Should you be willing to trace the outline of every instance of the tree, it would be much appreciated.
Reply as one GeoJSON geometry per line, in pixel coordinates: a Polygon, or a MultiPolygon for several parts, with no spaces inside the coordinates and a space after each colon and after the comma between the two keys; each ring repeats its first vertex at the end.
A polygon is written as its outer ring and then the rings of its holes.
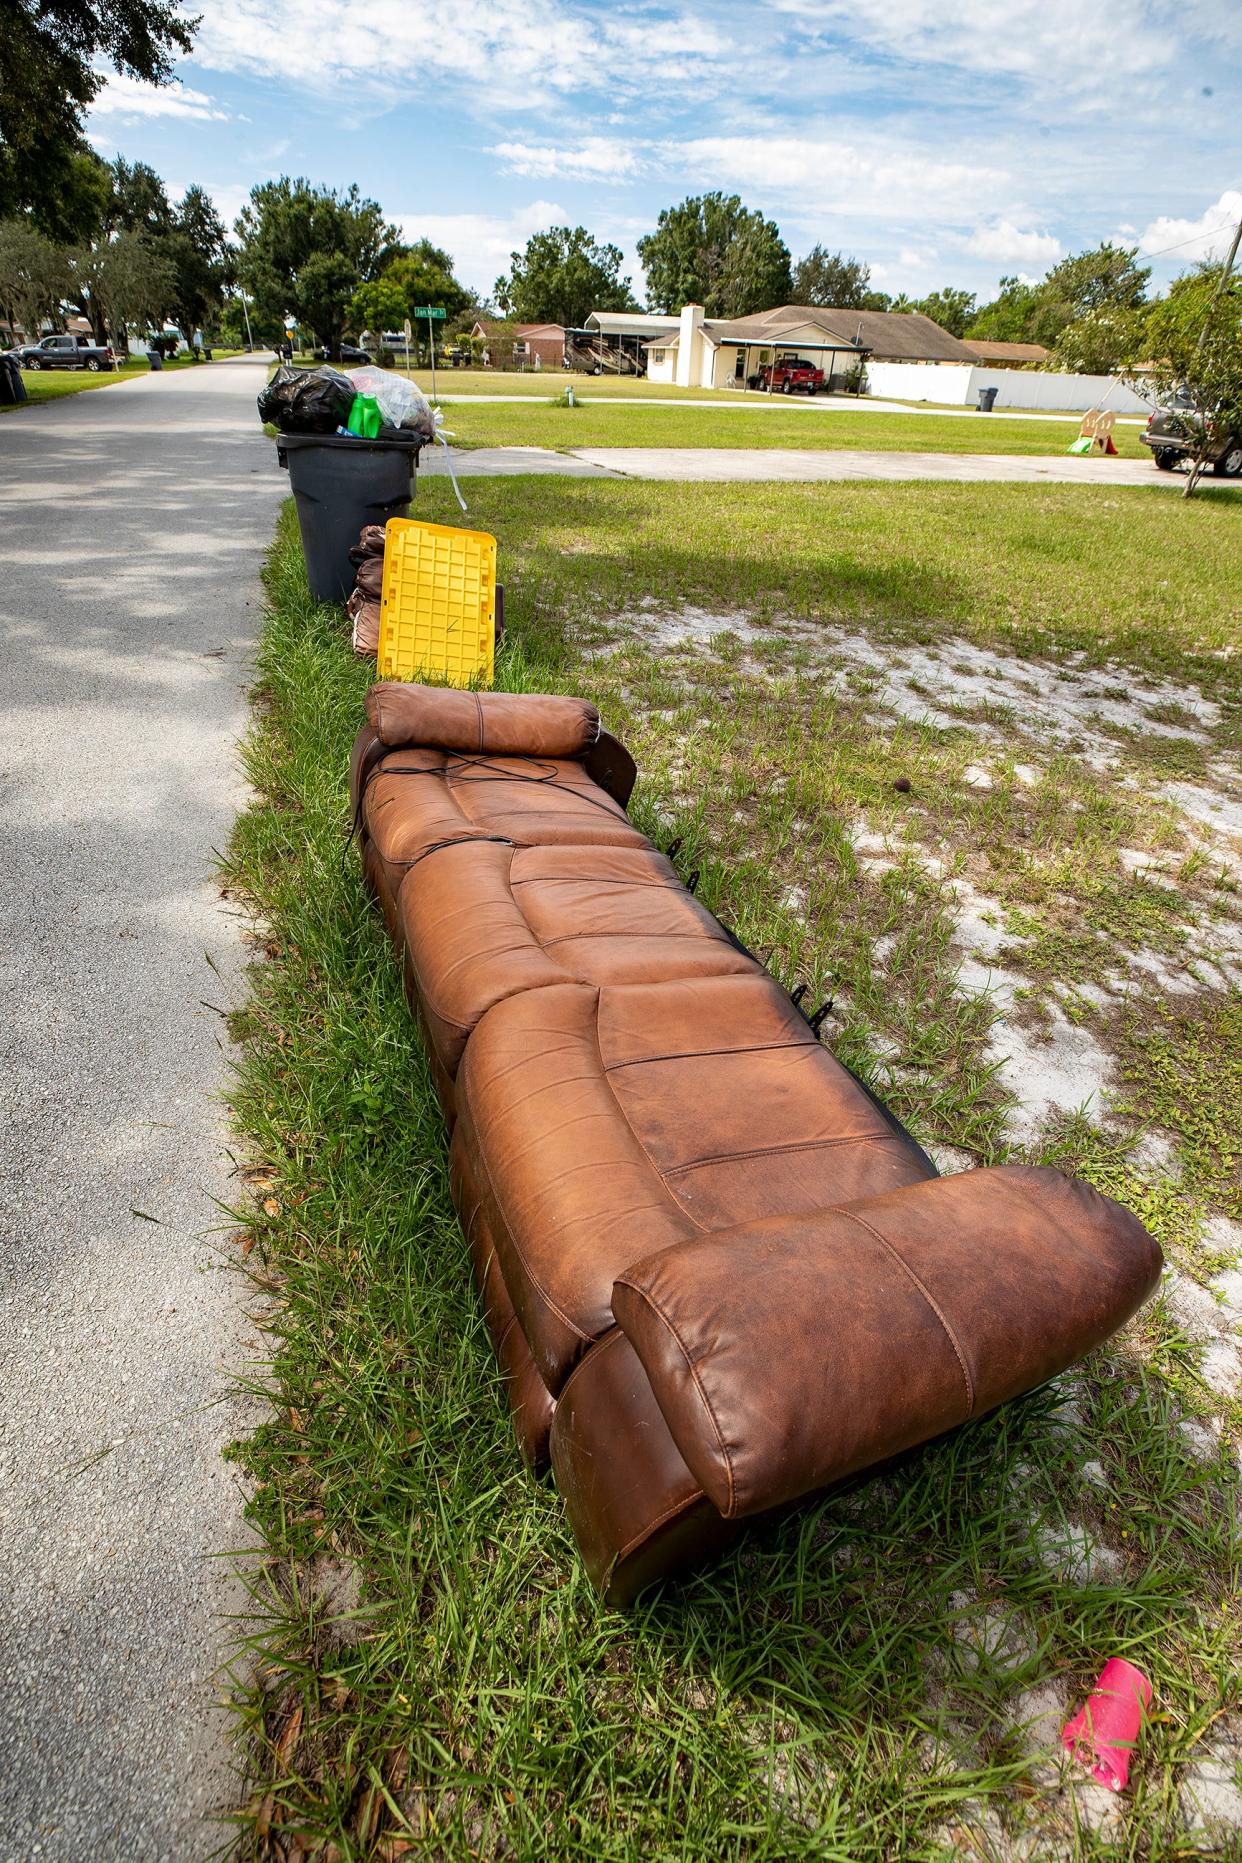
{"type": "Polygon", "coordinates": [[[1231,266],[1208,262],[1173,283],[1166,298],[1156,302],[1147,313],[1142,341],[1147,357],[1134,356],[1130,365],[1145,359],[1147,366],[1135,385],[1156,390],[1160,400],[1185,399],[1190,404],[1181,418],[1185,435],[1193,442],[1184,497],[1192,496],[1221,435],[1242,435],[1242,280],[1233,275],[1231,266]]]}
{"type": "Polygon", "coordinates": [[[99,237],[106,223],[113,186],[112,171],[92,149],[58,151],[53,172],[47,176],[48,184],[29,203],[29,217],[32,225],[55,243],[70,246],[84,245],[99,237]]]}
{"type": "Polygon", "coordinates": [[[1037,341],[1054,346],[1063,330],[1089,313],[1110,306],[1134,310],[1144,303],[1150,268],[1136,265],[1137,247],[1127,248],[1104,242],[1098,247],[1066,259],[1053,268],[1038,289],[1038,301],[1029,328],[1037,341]]]}
{"type": "Polygon", "coordinates": [[[797,304],[827,308],[870,309],[881,310],[889,308],[891,301],[886,294],[869,290],[870,268],[863,262],[839,252],[830,253],[818,242],[793,270],[792,297],[797,304]]]}
{"type": "Polygon", "coordinates": [[[736,317],[787,302],[793,289],[790,256],[774,222],[745,207],[739,197],[716,192],[692,198],[659,213],[656,231],[638,241],[638,252],[646,272],[649,308],[671,314],[688,302],[703,304],[708,316],[736,317]],[[740,253],[730,260],[730,250],[743,235],[740,253]]]}
{"type": "Polygon", "coordinates": [[[974,294],[950,286],[930,294],[918,302],[914,308],[960,339],[964,334],[974,313],[976,301],[974,294]]]}
{"type": "Polygon", "coordinates": [[[197,21],[185,17],[177,0],[4,0],[0,26],[0,215],[34,208],[53,199],[76,157],[86,151],[82,131],[82,113],[106,83],[108,66],[142,81],[162,85],[171,79],[173,57],[191,49],[197,21]]]}
{"type": "Polygon", "coordinates": [[[447,319],[455,318],[472,303],[472,295],[453,275],[453,262],[449,255],[425,239],[409,248],[385,267],[380,276],[384,281],[395,285],[402,294],[406,308],[398,319],[398,324],[422,306],[444,308],[447,319]]]}
{"type": "Polygon", "coordinates": [[[122,337],[130,324],[143,328],[161,328],[172,306],[177,286],[176,271],[172,262],[143,231],[121,231],[110,239],[71,255],[71,264],[78,297],[91,323],[98,343],[107,343],[110,330],[122,337]]]}
{"type": "Polygon", "coordinates": [[[511,271],[497,280],[493,292],[502,311],[519,323],[552,322],[579,329],[593,310],[623,310],[636,308],[628,278],[620,276],[623,255],[616,245],[598,243],[585,228],[557,226],[531,236],[523,253],[511,252],[511,271]]]}
{"type": "Polygon", "coordinates": [[[1040,303],[1040,287],[1024,282],[1013,276],[1003,276],[1000,281],[998,297],[977,311],[966,332],[969,337],[983,340],[1013,342],[1030,341],[1033,322],[1040,303]]]}
{"type": "Polygon", "coordinates": [[[61,303],[73,287],[67,252],[43,236],[23,218],[0,222],[0,308],[12,331],[20,326],[28,340],[35,340],[45,319],[57,327],[61,320],[61,303]]]}
{"type": "Polygon", "coordinates": [[[223,222],[209,196],[198,185],[191,185],[172,214],[171,230],[158,241],[158,250],[175,265],[176,285],[172,307],[173,318],[187,339],[210,322],[220,308],[233,273],[234,260],[223,222]]]}
{"type": "Polygon", "coordinates": [[[183,335],[189,337],[209,323],[223,303],[223,295],[233,280],[233,249],[213,200],[198,186],[189,186],[173,214],[173,228],[161,247],[177,268],[177,292],[172,312],[183,335]]]}
{"type": "Polygon", "coordinates": [[[719,277],[718,294],[722,316],[743,316],[789,302],[792,290],[790,256],[773,223],[755,216],[740,227],[727,249],[719,277]]]}
{"type": "Polygon", "coordinates": [[[153,168],[142,162],[130,164],[119,156],[109,165],[110,193],[103,217],[107,231],[141,231],[154,240],[166,236],[173,227],[173,212],[163,181],[153,168]]]}
{"type": "Polygon", "coordinates": [[[1142,309],[1106,304],[1089,311],[1063,329],[1051,353],[1050,366],[1056,369],[1086,374],[1109,374],[1133,358],[1143,349],[1146,318],[1142,309]]]}
{"type": "Polygon", "coordinates": [[[359,286],[351,298],[347,313],[346,327],[358,337],[366,330],[378,337],[386,330],[400,330],[409,314],[405,295],[400,286],[386,276],[359,286]]]}
{"type": "Polygon", "coordinates": [[[375,277],[380,252],[395,239],[395,229],[385,223],[379,204],[362,196],[355,184],[344,192],[313,186],[308,180],[284,178],[255,186],[235,226],[241,243],[236,272],[267,323],[288,313],[309,326],[333,356],[338,354],[350,302],[359,284],[375,277]]]}

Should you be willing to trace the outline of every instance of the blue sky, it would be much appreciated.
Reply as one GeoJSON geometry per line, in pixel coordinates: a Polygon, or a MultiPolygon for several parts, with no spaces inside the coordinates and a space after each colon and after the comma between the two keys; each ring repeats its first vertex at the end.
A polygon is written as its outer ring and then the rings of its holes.
{"type": "Polygon", "coordinates": [[[917,296],[950,282],[989,297],[1001,273],[1038,277],[1059,257],[1110,236],[1143,245],[1159,283],[1226,240],[1220,229],[1242,214],[1242,0],[727,0],[615,4],[552,0],[195,0],[203,23],[169,91],[111,79],[87,126],[100,153],[151,162],[176,194],[193,181],[206,187],[231,224],[253,183],[287,173],[339,186],[355,181],[413,238],[426,234],[450,250],[466,283],[488,292],[512,247],[553,221],[580,223],[621,246],[642,297],[635,243],[664,206],[715,187],[736,193],[777,221],[796,259],[818,240],[868,260],[876,286],[917,296]]]}

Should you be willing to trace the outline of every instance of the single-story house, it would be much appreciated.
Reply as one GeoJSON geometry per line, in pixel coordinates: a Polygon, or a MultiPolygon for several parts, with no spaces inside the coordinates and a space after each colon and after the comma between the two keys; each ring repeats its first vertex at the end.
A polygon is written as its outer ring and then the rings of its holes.
{"type": "Polygon", "coordinates": [[[541,324],[519,324],[516,328],[516,339],[514,345],[514,361],[518,366],[562,369],[565,358],[565,327],[559,324],[545,323],[541,324]]]}
{"type": "Polygon", "coordinates": [[[685,305],[675,331],[656,334],[645,343],[648,378],[654,381],[715,388],[746,387],[766,364],[783,355],[801,355],[823,369],[825,380],[838,387],[857,386],[860,366],[871,359],[936,364],[973,361],[963,344],[931,320],[917,313],[884,313],[791,305],[737,319],[707,319],[699,305],[685,305]]]}
{"type": "Polygon", "coordinates": [[[964,338],[964,345],[976,362],[992,368],[1041,368],[1046,361],[1050,351],[1038,343],[1001,341],[964,338]]]}

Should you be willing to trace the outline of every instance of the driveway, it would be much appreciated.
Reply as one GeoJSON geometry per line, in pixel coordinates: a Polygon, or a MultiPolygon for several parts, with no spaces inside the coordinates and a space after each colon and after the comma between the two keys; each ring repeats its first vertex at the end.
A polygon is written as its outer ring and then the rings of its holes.
{"type": "Polygon", "coordinates": [[[227,1640],[222,1615],[243,1605],[224,1554],[243,1543],[242,1496],[219,1451],[239,1426],[225,1376],[255,1351],[236,1277],[221,1267],[219,1201],[235,1196],[220,1095],[228,1077],[223,1012],[237,996],[244,953],[237,920],[219,897],[211,866],[243,796],[235,757],[259,604],[258,569],[284,485],[253,409],[266,364],[250,361],[138,379],[0,418],[0,630],[0,833],[5,936],[0,957],[0,1347],[5,1365],[0,1460],[6,1500],[0,1529],[0,1856],[6,1859],[197,1859],[218,1848],[223,1833],[201,1819],[234,1799],[214,1669],[227,1640]]]}

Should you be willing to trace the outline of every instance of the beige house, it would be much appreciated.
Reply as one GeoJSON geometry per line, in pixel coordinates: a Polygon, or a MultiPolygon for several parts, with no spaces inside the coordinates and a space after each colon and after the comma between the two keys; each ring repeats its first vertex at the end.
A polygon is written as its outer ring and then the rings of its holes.
{"type": "Polygon", "coordinates": [[[645,343],[648,379],[687,387],[744,388],[755,383],[763,366],[784,356],[801,356],[823,370],[825,381],[839,387],[856,385],[859,365],[872,359],[934,365],[973,361],[964,344],[922,314],[825,309],[792,305],[734,320],[707,319],[700,305],[686,305],[673,332],[655,335],[645,343]]]}

